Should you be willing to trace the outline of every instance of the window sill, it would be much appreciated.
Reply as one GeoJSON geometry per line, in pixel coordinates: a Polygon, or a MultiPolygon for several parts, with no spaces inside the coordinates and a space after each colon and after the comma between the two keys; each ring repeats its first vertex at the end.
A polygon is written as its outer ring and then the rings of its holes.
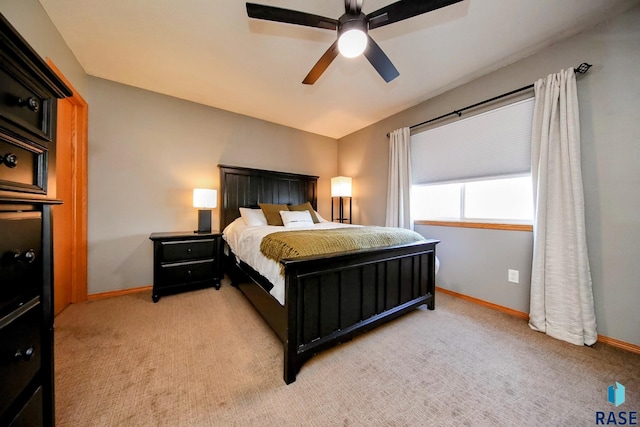
{"type": "Polygon", "coordinates": [[[415,220],[413,224],[418,225],[441,226],[453,227],[468,228],[493,229],[498,230],[523,231],[527,231],[532,232],[534,227],[530,224],[514,224],[496,223],[453,221],[442,221],[420,220],[415,220]]]}

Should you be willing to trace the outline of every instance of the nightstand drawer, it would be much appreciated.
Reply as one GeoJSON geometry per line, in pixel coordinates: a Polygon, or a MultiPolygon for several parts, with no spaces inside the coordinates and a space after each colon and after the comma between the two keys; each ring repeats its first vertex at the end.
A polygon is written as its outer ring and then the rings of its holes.
{"type": "Polygon", "coordinates": [[[203,261],[175,263],[162,265],[162,274],[160,282],[160,286],[164,287],[203,281],[214,280],[214,259],[201,260],[203,261]]]}
{"type": "Polygon", "coordinates": [[[0,382],[0,414],[4,413],[9,406],[31,381],[39,370],[41,365],[41,336],[40,331],[42,318],[41,303],[37,302],[28,303],[33,306],[24,313],[20,313],[20,309],[0,320],[0,378],[3,378],[0,382]]]}
{"type": "Polygon", "coordinates": [[[207,258],[212,258],[215,253],[214,239],[205,239],[207,240],[187,241],[170,241],[161,243],[161,262],[183,261],[207,258]]]}

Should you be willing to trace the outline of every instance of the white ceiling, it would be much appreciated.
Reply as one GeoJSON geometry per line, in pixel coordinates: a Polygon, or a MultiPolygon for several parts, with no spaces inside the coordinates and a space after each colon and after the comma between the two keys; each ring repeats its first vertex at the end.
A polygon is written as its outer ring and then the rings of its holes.
{"type": "MultiPolygon", "coordinates": [[[[364,57],[352,59],[338,57],[313,86],[300,84],[304,77],[335,39],[335,32],[295,25],[248,19],[243,0],[39,0],[86,72],[90,75],[223,109],[333,138],[340,138],[445,91],[526,56],[555,41],[578,32],[638,4],[637,0],[465,0],[445,8],[373,30],[370,34],[399,70],[401,76],[386,84],[364,57]]],[[[344,0],[252,0],[256,3],[307,12],[336,19],[344,13],[344,0]]],[[[389,4],[394,0],[364,0],[363,13],[369,13],[389,4]]]]}

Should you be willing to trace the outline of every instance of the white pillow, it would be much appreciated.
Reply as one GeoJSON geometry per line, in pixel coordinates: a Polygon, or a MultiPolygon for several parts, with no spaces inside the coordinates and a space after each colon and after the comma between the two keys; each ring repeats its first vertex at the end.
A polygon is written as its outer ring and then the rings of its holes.
{"type": "Polygon", "coordinates": [[[280,215],[282,219],[285,228],[294,228],[313,227],[314,223],[309,211],[306,210],[302,211],[280,211],[280,215]]]}
{"type": "Polygon", "coordinates": [[[266,218],[262,210],[260,209],[239,208],[241,216],[247,226],[266,226],[267,222],[266,218]]]}

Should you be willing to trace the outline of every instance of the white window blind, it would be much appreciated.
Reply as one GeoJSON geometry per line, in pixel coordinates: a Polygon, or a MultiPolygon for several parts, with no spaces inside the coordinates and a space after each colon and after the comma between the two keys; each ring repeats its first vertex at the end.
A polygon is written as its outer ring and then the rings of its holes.
{"type": "Polygon", "coordinates": [[[412,184],[418,184],[466,180],[484,177],[530,173],[530,145],[534,98],[530,98],[462,120],[412,135],[411,142],[412,170],[412,184]]]}

